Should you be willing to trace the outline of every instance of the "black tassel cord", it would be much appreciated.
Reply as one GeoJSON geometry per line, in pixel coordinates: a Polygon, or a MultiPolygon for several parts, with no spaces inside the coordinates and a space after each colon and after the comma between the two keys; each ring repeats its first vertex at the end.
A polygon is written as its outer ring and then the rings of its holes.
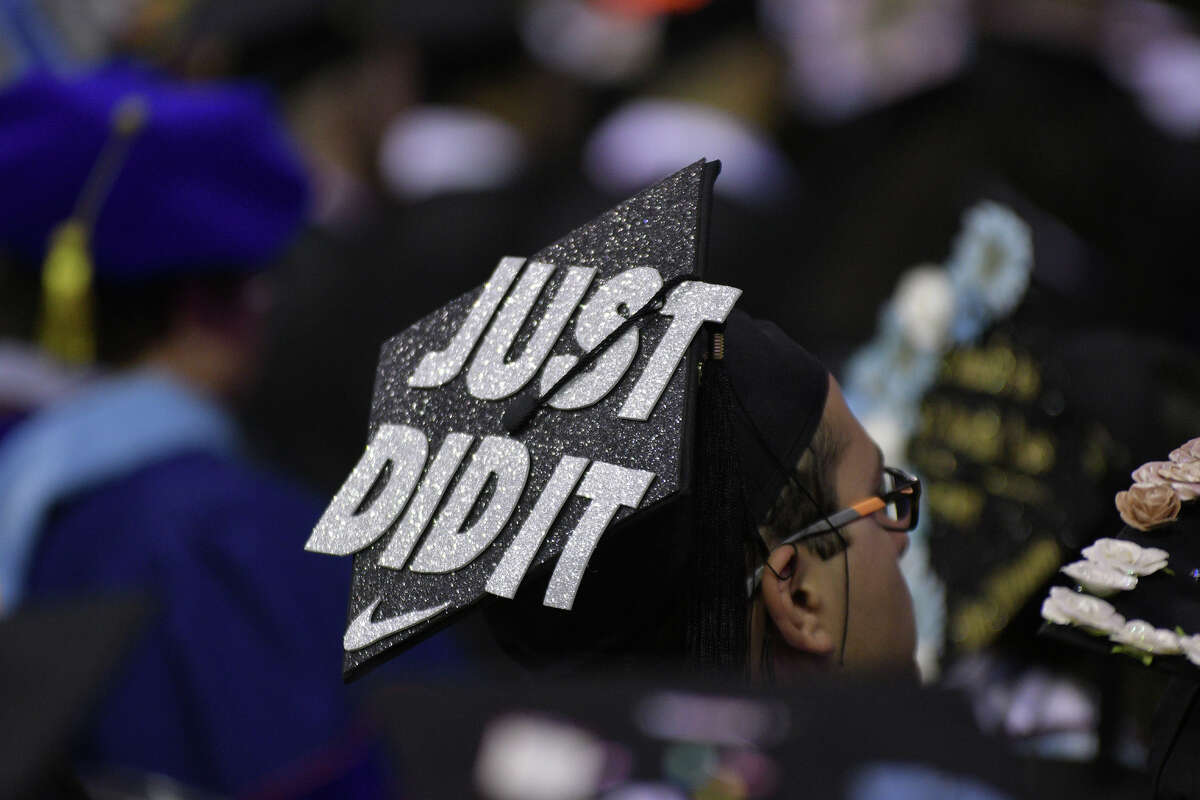
{"type": "Polygon", "coordinates": [[[703,363],[700,390],[694,530],[688,591],[686,645],[689,660],[703,671],[745,675],[749,645],[748,607],[745,586],[747,566],[758,540],[745,498],[735,436],[736,401],[732,384],[720,355],[721,342],[719,333],[714,338],[714,356],[703,363]]]}

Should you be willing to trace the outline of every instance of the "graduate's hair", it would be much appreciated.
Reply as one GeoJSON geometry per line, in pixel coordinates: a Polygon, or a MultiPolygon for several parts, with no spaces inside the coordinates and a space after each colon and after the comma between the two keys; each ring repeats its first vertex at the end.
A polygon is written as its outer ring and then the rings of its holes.
{"type": "MultiPolygon", "coordinates": [[[[835,434],[832,428],[823,420],[819,425],[812,440],[792,469],[775,502],[759,525],[759,533],[768,549],[773,549],[781,541],[794,532],[805,528],[838,510],[835,482],[835,471],[848,443],[835,434]]],[[[844,540],[832,532],[805,540],[805,547],[820,558],[827,559],[842,551],[844,540]]]]}
{"type": "Polygon", "coordinates": [[[40,296],[40,283],[35,273],[31,275],[28,271],[22,268],[16,259],[5,253],[0,253],[0,339],[8,339],[20,341],[29,341],[33,338],[37,322],[38,305],[40,296]]]}
{"type": "Polygon", "coordinates": [[[210,274],[172,276],[148,281],[129,282],[97,281],[94,293],[94,314],[97,342],[97,358],[101,363],[113,366],[125,366],[137,361],[149,348],[169,335],[178,315],[187,303],[200,302],[213,315],[229,313],[237,306],[243,287],[253,276],[229,270],[210,274]]]}
{"type": "Polygon", "coordinates": [[[97,360],[102,364],[119,367],[135,362],[148,348],[168,334],[182,288],[179,279],[163,279],[135,284],[117,284],[97,280],[93,294],[93,311],[95,328],[97,360]]]}

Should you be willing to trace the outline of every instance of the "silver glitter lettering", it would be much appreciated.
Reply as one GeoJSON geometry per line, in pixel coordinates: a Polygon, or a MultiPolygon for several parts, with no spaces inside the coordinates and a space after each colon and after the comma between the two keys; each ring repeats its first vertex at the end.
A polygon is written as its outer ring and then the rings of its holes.
{"type": "Polygon", "coordinates": [[[555,268],[543,262],[531,262],[510,294],[505,300],[479,348],[467,373],[467,389],[474,397],[484,400],[498,400],[515,394],[532,379],[546,358],[594,277],[595,269],[587,267],[569,267],[555,295],[519,357],[510,363],[506,358],[520,329],[555,268]]]}
{"type": "Polygon", "coordinates": [[[370,545],[383,534],[404,508],[423,470],[427,455],[427,439],[420,430],[404,425],[385,424],[380,426],[368,447],[319,520],[305,546],[305,550],[335,555],[350,555],[370,545]],[[387,484],[369,506],[359,513],[355,513],[389,461],[393,465],[387,484]]]}
{"type": "MultiPolygon", "coordinates": [[[[582,306],[574,327],[576,341],[585,352],[593,349],[624,321],[625,317],[617,310],[623,306],[635,311],[645,305],[661,287],[662,279],[657,270],[646,266],[624,271],[601,284],[586,304],[582,306]]],[[[626,332],[597,359],[592,369],[577,376],[551,398],[548,405],[561,410],[574,410],[589,406],[603,399],[621,380],[637,353],[639,342],[639,331],[634,327],[626,332]]],[[[541,394],[545,394],[578,361],[576,356],[562,355],[551,358],[542,373],[541,394]]]]}
{"type": "Polygon", "coordinates": [[[424,531],[474,438],[467,434],[451,432],[445,438],[410,504],[378,562],[382,566],[394,569],[403,569],[414,546],[424,531]]]}
{"type": "Polygon", "coordinates": [[[671,294],[660,313],[672,318],[669,328],[660,341],[619,412],[618,417],[626,419],[647,420],[653,411],[692,339],[705,321],[723,322],[741,293],[739,289],[721,285],[692,281],[681,283],[671,294]]]}
{"type": "Polygon", "coordinates": [[[563,455],[519,532],[507,549],[485,586],[486,592],[511,599],[515,594],[524,576],[550,528],[578,483],[581,476],[589,463],[589,459],[563,455]]]}
{"type": "Polygon", "coordinates": [[[435,520],[429,534],[409,566],[412,572],[439,573],[453,572],[471,562],[489,546],[507,522],[521,497],[529,473],[530,459],[527,449],[520,441],[500,436],[488,436],[483,439],[453,491],[435,520]],[[496,479],[495,489],[479,519],[466,531],[462,527],[488,481],[494,475],[496,479]]]}
{"type": "Polygon", "coordinates": [[[512,283],[525,260],[521,258],[507,256],[501,260],[472,306],[468,315],[445,350],[427,352],[407,380],[410,387],[431,388],[446,384],[459,374],[483,332],[512,283]]]}
{"type": "Polygon", "coordinates": [[[434,616],[450,606],[450,601],[427,608],[407,612],[398,616],[376,621],[371,618],[383,599],[379,596],[351,621],[344,634],[343,645],[345,651],[350,652],[364,648],[386,637],[400,632],[434,616]]]}
{"type": "Polygon", "coordinates": [[[591,502],[569,537],[556,565],[544,597],[544,605],[565,610],[571,608],[582,577],[595,546],[620,507],[637,508],[655,476],[652,472],[627,468],[596,460],[588,470],[577,492],[581,496],[590,498],[591,502]]]}

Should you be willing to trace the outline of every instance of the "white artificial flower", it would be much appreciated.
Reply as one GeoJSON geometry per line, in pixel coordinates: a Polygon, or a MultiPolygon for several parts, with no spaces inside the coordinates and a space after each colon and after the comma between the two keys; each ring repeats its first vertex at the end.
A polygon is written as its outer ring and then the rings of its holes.
{"type": "Polygon", "coordinates": [[[1182,636],[1178,637],[1178,643],[1183,653],[1191,663],[1200,667],[1200,634],[1189,636],[1182,636]]]}
{"type": "Polygon", "coordinates": [[[1181,653],[1180,637],[1174,632],[1169,630],[1156,628],[1148,622],[1141,620],[1130,620],[1120,630],[1112,633],[1109,638],[1114,642],[1131,646],[1148,653],[1163,655],[1171,655],[1181,653]]]}
{"type": "Polygon", "coordinates": [[[1092,596],[1072,591],[1064,587],[1051,587],[1049,595],[1044,602],[1041,611],[1043,618],[1057,624],[1074,625],[1095,633],[1111,634],[1121,630],[1125,622],[1124,617],[1117,613],[1111,604],[1092,596]]]}
{"type": "Polygon", "coordinates": [[[1168,562],[1169,554],[1164,550],[1156,548],[1144,548],[1131,541],[1108,538],[1100,538],[1088,547],[1083,549],[1082,554],[1087,561],[1114,568],[1128,575],[1144,576],[1149,575],[1165,567],[1168,562]]]}
{"type": "Polygon", "coordinates": [[[1085,560],[1070,563],[1059,570],[1075,580],[1083,590],[1098,597],[1105,597],[1121,591],[1129,591],[1137,586],[1137,577],[1121,570],[1107,565],[1085,560]]]}
{"type": "Polygon", "coordinates": [[[991,201],[984,201],[968,210],[947,267],[957,295],[963,300],[976,296],[993,317],[1005,316],[1019,304],[1027,288],[1033,263],[1032,235],[1029,226],[1007,207],[991,201]]]}
{"type": "Polygon", "coordinates": [[[939,352],[945,348],[954,316],[955,302],[954,290],[947,272],[937,266],[923,265],[909,270],[899,280],[892,299],[891,308],[902,335],[916,348],[920,350],[939,352]]]}

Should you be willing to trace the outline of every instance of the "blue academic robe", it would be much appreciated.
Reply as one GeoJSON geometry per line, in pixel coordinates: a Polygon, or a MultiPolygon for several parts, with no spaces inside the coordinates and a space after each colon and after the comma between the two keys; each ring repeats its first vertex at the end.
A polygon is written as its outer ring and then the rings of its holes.
{"type": "Polygon", "coordinates": [[[55,512],[42,531],[27,579],[27,601],[91,593],[139,590],[154,602],[154,620],[88,729],[81,755],[85,760],[164,773],[195,786],[228,791],[243,790],[329,743],[348,725],[338,645],[345,618],[346,567],[305,554],[302,543],[320,511],[312,499],[241,464],[196,451],[167,458],[78,497],[55,512]]]}
{"type": "MultiPolygon", "coordinates": [[[[320,787],[343,786],[326,796],[374,796],[381,782],[363,777],[379,766],[368,756],[369,742],[352,734],[351,703],[339,676],[350,563],[302,550],[323,504],[289,484],[247,465],[233,451],[178,437],[178,446],[147,450],[138,464],[128,459],[110,477],[93,479],[45,512],[29,554],[20,589],[22,603],[134,590],[144,593],[155,606],[151,623],[85,732],[79,753],[82,762],[165,774],[198,788],[236,794],[270,786],[285,787],[285,796],[305,796],[320,787]]],[[[452,643],[442,639],[415,656],[427,665],[447,665],[456,658],[452,643]]],[[[97,414],[83,429],[104,423],[105,414],[97,414]]],[[[84,449],[88,441],[75,430],[71,437],[84,449]]],[[[136,425],[136,420],[113,418],[106,423],[136,425]]]]}

